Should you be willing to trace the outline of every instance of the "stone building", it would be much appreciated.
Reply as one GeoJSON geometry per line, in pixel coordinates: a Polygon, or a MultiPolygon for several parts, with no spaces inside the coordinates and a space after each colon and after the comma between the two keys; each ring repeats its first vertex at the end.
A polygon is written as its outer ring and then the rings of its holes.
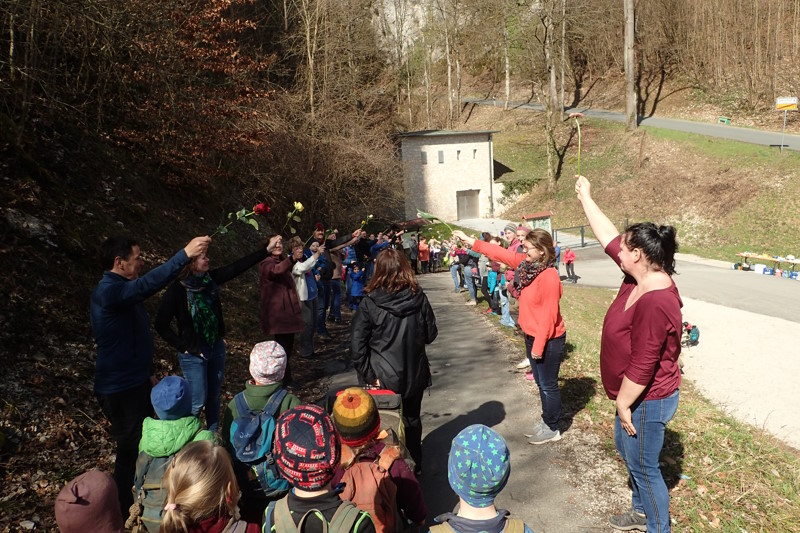
{"type": "Polygon", "coordinates": [[[405,133],[400,136],[404,177],[405,215],[408,219],[415,218],[418,210],[425,211],[447,220],[454,220],[500,216],[498,199],[502,196],[502,185],[496,181],[493,154],[492,136],[497,131],[454,131],[435,130],[405,133]]]}

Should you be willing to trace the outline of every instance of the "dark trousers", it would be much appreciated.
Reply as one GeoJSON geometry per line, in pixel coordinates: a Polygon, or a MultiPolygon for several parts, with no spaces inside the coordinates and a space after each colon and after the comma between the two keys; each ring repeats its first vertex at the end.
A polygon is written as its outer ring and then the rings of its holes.
{"type": "Polygon", "coordinates": [[[565,263],[566,269],[566,274],[568,279],[573,281],[577,281],[577,277],[576,277],[574,269],[574,263],[565,263]]]}
{"type": "Polygon", "coordinates": [[[328,307],[330,303],[330,295],[331,291],[330,284],[330,280],[321,280],[317,282],[318,294],[318,315],[316,325],[317,332],[321,334],[327,334],[327,328],[325,320],[328,307]]]}
{"type": "Polygon", "coordinates": [[[416,259],[410,259],[410,262],[413,270],[415,274],[418,274],[418,260],[416,259]]]}
{"type": "Polygon", "coordinates": [[[412,458],[415,462],[419,471],[422,467],[422,446],[421,442],[422,438],[421,407],[422,400],[424,393],[424,389],[416,394],[402,398],[403,422],[405,430],[406,446],[412,458]]]}
{"type": "Polygon", "coordinates": [[[490,307],[495,313],[500,314],[498,302],[495,300],[489,292],[488,283],[488,276],[483,276],[481,282],[481,292],[485,300],[489,305],[490,307]]]}
{"type": "Polygon", "coordinates": [[[316,323],[318,315],[318,298],[301,302],[301,311],[305,329],[301,332],[298,345],[299,356],[305,358],[312,357],[314,350],[314,334],[316,330],[316,323]]]}
{"type": "Polygon", "coordinates": [[[132,488],[134,481],[139,443],[141,439],[143,422],[146,417],[153,417],[154,413],[150,399],[151,385],[149,380],[140,386],[113,394],[95,394],[98,402],[104,414],[111,424],[111,435],[116,442],[117,448],[113,477],[117,487],[121,513],[126,518],[129,514],[129,509],[133,502],[132,488]]]}
{"type": "Polygon", "coordinates": [[[293,349],[294,341],[294,333],[286,333],[282,334],[274,334],[274,341],[280,345],[284,350],[286,354],[286,365],[283,380],[286,383],[292,381],[292,377],[290,367],[290,361],[293,349]]]}

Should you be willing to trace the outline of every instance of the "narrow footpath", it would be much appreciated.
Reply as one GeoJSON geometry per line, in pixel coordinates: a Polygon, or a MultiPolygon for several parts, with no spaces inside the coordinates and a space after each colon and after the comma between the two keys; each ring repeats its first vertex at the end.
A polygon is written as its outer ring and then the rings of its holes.
{"type": "Polygon", "coordinates": [[[511,473],[509,482],[497,500],[498,507],[508,509],[513,515],[523,519],[536,533],[565,532],[608,531],[604,518],[592,518],[586,495],[568,481],[564,451],[565,441],[573,436],[567,427],[563,441],[539,446],[530,445],[522,434],[528,431],[541,411],[537,387],[514,370],[515,364],[520,361],[521,351],[505,349],[510,344],[492,323],[464,304],[465,296],[455,293],[449,272],[419,277],[436,315],[439,335],[428,351],[433,375],[433,385],[422,404],[424,439],[424,471],[421,480],[429,512],[429,521],[438,514],[452,510],[458,501],[447,481],[447,457],[451,441],[460,430],[471,424],[482,423],[498,431],[507,441],[511,454],[511,473]]]}

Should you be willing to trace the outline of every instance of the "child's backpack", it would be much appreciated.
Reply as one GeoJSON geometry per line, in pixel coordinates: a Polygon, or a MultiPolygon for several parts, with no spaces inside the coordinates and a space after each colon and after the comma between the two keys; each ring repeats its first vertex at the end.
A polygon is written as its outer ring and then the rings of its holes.
{"type": "Polygon", "coordinates": [[[397,446],[385,446],[377,458],[373,461],[360,461],[356,459],[354,463],[345,470],[341,481],[345,484],[343,491],[340,496],[343,500],[352,502],[360,509],[369,513],[374,523],[376,533],[394,533],[403,529],[400,522],[401,518],[397,506],[397,487],[389,475],[389,470],[394,462],[402,454],[397,446]]]}
{"type": "Polygon", "coordinates": [[[683,331],[681,344],[688,347],[695,346],[699,343],[699,328],[695,325],[693,325],[687,322],[683,322],[684,331],[683,331]]]}
{"type": "Polygon", "coordinates": [[[269,533],[273,531],[277,533],[302,533],[308,516],[314,514],[322,523],[324,532],[339,533],[347,533],[356,531],[364,520],[369,520],[369,514],[358,509],[352,502],[344,501],[340,504],[330,522],[326,521],[320,511],[313,509],[303,515],[297,525],[295,525],[288,503],[287,496],[277,501],[270,502],[264,513],[262,533],[269,533]]]}
{"type": "Polygon", "coordinates": [[[240,484],[244,487],[251,486],[255,479],[267,497],[276,498],[288,492],[290,487],[288,481],[279,475],[272,453],[275,427],[275,416],[288,390],[281,387],[274,392],[261,412],[255,412],[250,409],[242,391],[233,398],[239,415],[231,424],[230,439],[234,453],[234,469],[240,484]]]}
{"type": "Polygon", "coordinates": [[[155,532],[159,531],[161,523],[161,514],[166,497],[166,491],[162,489],[162,479],[175,454],[165,457],[153,457],[142,451],[137,458],[134,485],[136,499],[131,509],[131,517],[128,521],[130,525],[125,527],[135,528],[136,531],[144,531],[155,532]]]}
{"type": "MultiPolygon", "coordinates": [[[[503,529],[503,533],[522,533],[529,531],[521,519],[507,518],[506,523],[503,529]]],[[[434,525],[430,527],[430,533],[457,533],[455,529],[447,522],[434,525]]]]}

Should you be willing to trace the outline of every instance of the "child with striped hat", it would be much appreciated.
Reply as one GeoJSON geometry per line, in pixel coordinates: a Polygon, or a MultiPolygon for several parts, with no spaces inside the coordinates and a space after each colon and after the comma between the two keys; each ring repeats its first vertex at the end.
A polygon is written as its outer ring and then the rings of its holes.
{"type": "Polygon", "coordinates": [[[391,532],[405,529],[397,521],[409,521],[423,526],[427,514],[427,510],[420,485],[409,466],[401,457],[398,445],[387,444],[388,439],[380,429],[380,415],[373,397],[362,388],[354,387],[342,391],[334,402],[332,416],[342,441],[342,459],[334,474],[333,481],[334,486],[344,480],[345,485],[342,497],[354,502],[360,509],[368,511],[373,518],[377,531],[391,532]],[[385,507],[380,500],[388,500],[385,507]],[[380,509],[391,509],[390,513],[380,509]]]}

